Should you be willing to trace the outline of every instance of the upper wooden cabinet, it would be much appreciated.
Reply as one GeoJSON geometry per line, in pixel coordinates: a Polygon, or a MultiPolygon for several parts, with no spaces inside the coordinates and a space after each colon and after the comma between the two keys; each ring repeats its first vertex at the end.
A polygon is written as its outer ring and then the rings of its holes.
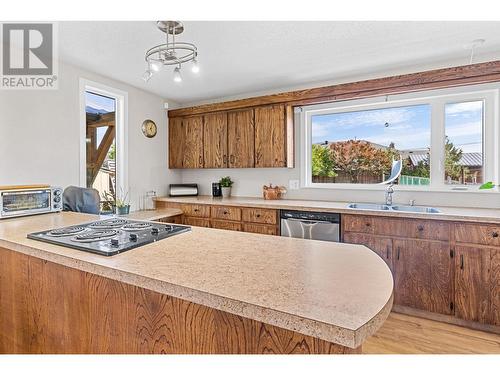
{"type": "Polygon", "coordinates": [[[183,117],[174,117],[169,119],[169,168],[243,168],[266,167],[293,167],[293,115],[292,108],[281,104],[277,104],[227,111],[216,112],[193,116],[183,117]]]}
{"type": "Polygon", "coordinates": [[[185,118],[173,118],[169,120],[169,168],[202,168],[204,164],[203,155],[203,120],[202,116],[194,116],[185,118]]]}
{"type": "Polygon", "coordinates": [[[285,115],[285,105],[274,105],[255,108],[255,167],[286,167],[286,140],[285,115]]]}
{"type": "Polygon", "coordinates": [[[228,150],[227,114],[224,112],[223,112],[209,114],[204,116],[203,140],[204,148],[203,146],[204,156],[204,168],[227,168],[228,162],[227,148],[228,150]]]}
{"type": "Polygon", "coordinates": [[[254,167],[255,163],[254,156],[254,139],[255,135],[254,118],[254,112],[252,108],[247,110],[228,112],[228,151],[229,159],[228,166],[231,168],[249,168],[254,167]]]}

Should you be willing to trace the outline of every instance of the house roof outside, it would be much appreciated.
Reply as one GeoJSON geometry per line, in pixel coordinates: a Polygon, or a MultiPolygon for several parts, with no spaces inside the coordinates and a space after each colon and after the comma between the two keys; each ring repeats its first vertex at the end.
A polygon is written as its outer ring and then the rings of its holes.
{"type": "MultiPolygon", "coordinates": [[[[469,167],[475,167],[482,166],[482,153],[476,152],[472,152],[470,153],[463,153],[460,160],[459,165],[469,167]]],[[[417,165],[419,162],[423,162],[427,160],[428,156],[425,154],[410,154],[409,157],[413,165],[417,165]]]]}

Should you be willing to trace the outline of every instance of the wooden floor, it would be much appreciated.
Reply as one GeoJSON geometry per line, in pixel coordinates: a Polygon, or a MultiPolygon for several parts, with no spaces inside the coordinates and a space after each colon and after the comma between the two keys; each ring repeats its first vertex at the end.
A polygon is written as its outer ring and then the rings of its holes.
{"type": "Polygon", "coordinates": [[[491,353],[500,354],[500,335],[470,329],[448,324],[396,313],[391,313],[388,319],[381,329],[363,344],[363,353],[368,354],[471,354],[491,353]]]}

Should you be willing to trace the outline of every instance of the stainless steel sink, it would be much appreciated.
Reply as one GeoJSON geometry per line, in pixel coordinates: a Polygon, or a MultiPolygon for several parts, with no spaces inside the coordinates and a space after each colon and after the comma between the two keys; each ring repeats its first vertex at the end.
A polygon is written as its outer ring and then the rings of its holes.
{"type": "Polygon", "coordinates": [[[390,210],[390,206],[382,204],[378,204],[360,203],[352,203],[348,205],[348,208],[364,210],[390,210]]]}
{"type": "Polygon", "coordinates": [[[437,209],[432,207],[417,206],[413,206],[395,205],[396,206],[392,206],[392,210],[397,211],[411,212],[422,213],[437,213],[441,212],[437,209]]]}
{"type": "Polygon", "coordinates": [[[353,209],[366,210],[389,211],[409,212],[422,213],[441,213],[438,209],[431,207],[420,206],[398,205],[391,206],[383,204],[358,203],[357,203],[350,203],[347,207],[353,209]]]}

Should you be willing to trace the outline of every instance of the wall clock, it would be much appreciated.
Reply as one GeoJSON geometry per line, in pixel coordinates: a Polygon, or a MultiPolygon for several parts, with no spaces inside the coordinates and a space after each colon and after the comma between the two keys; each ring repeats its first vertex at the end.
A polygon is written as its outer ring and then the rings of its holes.
{"type": "Polygon", "coordinates": [[[142,127],[141,128],[144,135],[148,138],[153,138],[157,133],[157,126],[153,120],[147,119],[142,123],[142,127]]]}

